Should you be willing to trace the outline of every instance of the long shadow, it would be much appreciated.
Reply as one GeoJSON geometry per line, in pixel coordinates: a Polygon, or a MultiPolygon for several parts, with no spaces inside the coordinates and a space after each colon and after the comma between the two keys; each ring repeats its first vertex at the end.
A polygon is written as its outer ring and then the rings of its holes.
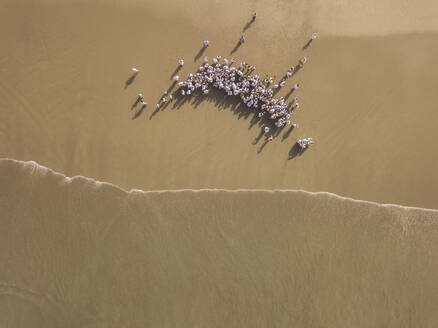
{"type": "Polygon", "coordinates": [[[135,101],[131,106],[131,110],[133,110],[137,105],[140,101],[140,97],[137,97],[135,101]]]}
{"type": "Polygon", "coordinates": [[[260,122],[262,122],[262,118],[264,117],[259,117],[257,112],[253,115],[253,117],[250,122],[250,124],[248,128],[248,130],[251,130],[254,126],[254,124],[255,126],[258,122],[260,126],[260,122]]]}
{"type": "Polygon", "coordinates": [[[178,66],[171,75],[170,78],[170,80],[181,70],[182,66],[178,65],[178,66]]]}
{"type": "Polygon", "coordinates": [[[173,81],[172,83],[167,90],[167,93],[170,94],[170,93],[176,85],[177,83],[177,81],[173,81]]]}
{"type": "Polygon", "coordinates": [[[145,109],[146,105],[142,105],[142,107],[136,112],[132,118],[132,120],[133,120],[139,117],[143,111],[145,109]]]}
{"type": "Polygon", "coordinates": [[[157,108],[150,114],[149,119],[150,121],[160,110],[160,108],[157,109],[157,108]]]}
{"type": "Polygon", "coordinates": [[[260,141],[264,134],[264,132],[262,128],[259,134],[254,140],[252,144],[255,145],[260,141]]]}
{"type": "Polygon", "coordinates": [[[126,80],[124,88],[126,89],[129,85],[133,83],[137,75],[137,73],[134,73],[126,80]]]}
{"type": "MultiPolygon", "coordinates": [[[[251,115],[251,118],[248,130],[257,125],[261,128],[259,135],[252,141],[253,145],[257,145],[265,135],[265,140],[256,152],[260,154],[269,142],[268,137],[264,132],[263,127],[268,126],[270,129],[270,135],[277,137],[282,131],[284,127],[279,128],[275,127],[272,121],[265,115],[258,117],[259,111],[253,108],[248,108],[238,96],[229,96],[222,90],[210,86],[207,96],[201,90],[197,90],[189,96],[181,94],[181,89],[177,88],[172,94],[173,100],[165,103],[151,113],[149,118],[150,120],[161,111],[170,106],[172,110],[180,110],[186,103],[190,103],[194,111],[204,102],[212,103],[216,107],[218,111],[229,110],[239,119],[248,119],[251,115]]],[[[174,81],[168,89],[168,96],[170,93],[177,83],[174,81]]]]}
{"type": "Polygon", "coordinates": [[[273,136],[276,137],[282,132],[285,127],[285,125],[281,126],[283,127],[276,128],[274,132],[273,131],[273,136]]]}
{"type": "Polygon", "coordinates": [[[305,149],[301,149],[301,148],[296,142],[293,147],[290,150],[288,156],[288,160],[290,160],[296,157],[296,156],[300,156],[305,152],[306,148],[305,149]]]}
{"type": "Polygon", "coordinates": [[[250,21],[246,24],[242,30],[242,32],[244,32],[250,28],[255,20],[256,19],[251,19],[251,21],[250,21]]]}
{"type": "Polygon", "coordinates": [[[293,87],[284,97],[285,101],[287,101],[293,93],[295,90],[293,87]]]}
{"type": "Polygon", "coordinates": [[[283,135],[281,141],[282,142],[289,137],[292,132],[294,129],[294,128],[292,125],[283,135]]]}
{"type": "Polygon", "coordinates": [[[199,51],[194,58],[194,62],[195,62],[202,56],[205,51],[207,47],[203,46],[199,51]]]}
{"type": "Polygon", "coordinates": [[[268,138],[266,138],[266,140],[264,142],[257,151],[258,154],[260,154],[269,142],[268,138]]]}
{"type": "Polygon", "coordinates": [[[307,49],[309,47],[313,40],[312,39],[308,39],[310,40],[304,45],[302,49],[303,51],[307,49]]]}
{"type": "Polygon", "coordinates": [[[232,55],[239,49],[242,44],[240,41],[238,41],[234,48],[230,51],[230,55],[232,55]]]}

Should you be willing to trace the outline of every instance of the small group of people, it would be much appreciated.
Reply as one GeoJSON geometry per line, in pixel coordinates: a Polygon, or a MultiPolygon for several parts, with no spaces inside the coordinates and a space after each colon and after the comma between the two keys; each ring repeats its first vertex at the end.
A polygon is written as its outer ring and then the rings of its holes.
{"type": "Polygon", "coordinates": [[[139,93],[138,96],[138,100],[136,100],[142,104],[143,107],[144,105],[144,108],[147,104],[148,103],[144,101],[144,98],[142,93],[139,93]]]}
{"type": "Polygon", "coordinates": [[[158,110],[161,106],[166,104],[167,102],[171,102],[174,98],[172,94],[169,95],[167,99],[166,97],[168,93],[168,90],[164,90],[162,98],[159,101],[156,105],[156,110],[158,110]]]}
{"type": "Polygon", "coordinates": [[[313,144],[313,139],[311,138],[302,138],[304,139],[299,139],[297,142],[297,143],[300,147],[302,151],[303,150],[309,147],[313,144]]]}

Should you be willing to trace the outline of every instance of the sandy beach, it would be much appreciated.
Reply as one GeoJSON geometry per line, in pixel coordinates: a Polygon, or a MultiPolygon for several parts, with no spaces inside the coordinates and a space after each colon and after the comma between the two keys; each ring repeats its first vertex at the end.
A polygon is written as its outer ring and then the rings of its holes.
{"type": "MultiPolygon", "coordinates": [[[[67,2],[61,5],[49,1],[23,2],[10,1],[3,4],[1,14],[1,37],[8,46],[0,61],[1,72],[0,157],[35,161],[70,176],[81,175],[114,183],[128,189],[160,190],[190,188],[282,188],[332,192],[353,198],[437,209],[436,195],[438,191],[436,132],[438,69],[434,63],[438,53],[437,24],[430,14],[436,7],[435,3],[414,4],[392,10],[395,0],[386,4],[344,5],[340,11],[335,3],[279,1],[235,4],[228,1],[156,2],[67,2]],[[256,73],[281,76],[305,54],[310,61],[292,80],[302,83],[298,93],[302,107],[293,117],[300,127],[288,134],[287,129],[259,152],[264,138],[256,142],[262,127],[251,123],[254,114],[249,111],[232,111],[233,101],[220,105],[213,97],[207,98],[196,108],[189,102],[177,110],[170,106],[150,119],[151,114],[163,91],[171,85],[170,77],[181,57],[186,63],[179,75],[195,71],[200,63],[193,60],[206,38],[212,42],[205,56],[229,55],[249,21],[251,10],[257,10],[260,16],[245,32],[246,42],[234,55],[237,61],[244,60],[257,67],[256,73]],[[288,159],[296,139],[313,136],[316,145],[302,156],[288,159]],[[150,105],[133,121],[137,108],[130,109],[139,91],[150,105]],[[133,66],[142,69],[131,85],[124,87],[133,66]],[[315,30],[319,37],[305,52],[301,49],[315,30]]],[[[278,95],[285,95],[294,84],[290,81],[278,95]]]]}
{"type": "Polygon", "coordinates": [[[430,0],[413,1],[279,0],[188,0],[184,1],[118,0],[0,0],[0,172],[0,326],[11,327],[357,327],[437,327],[438,200],[438,119],[438,66],[438,2],[430,0]],[[287,83],[277,96],[287,96],[295,82],[301,87],[292,93],[302,105],[291,117],[298,129],[284,128],[270,143],[265,142],[264,124],[236,98],[225,97],[217,91],[205,97],[190,97],[180,106],[176,100],[152,116],[157,102],[171,85],[175,73],[183,79],[198,69],[204,55],[233,58],[256,66],[256,74],[281,77],[305,55],[309,61],[287,83]],[[316,143],[303,153],[297,153],[296,140],[311,136],[316,143]],[[133,106],[140,91],[149,106],[133,106]],[[319,37],[303,50],[313,32],[319,37]],[[141,71],[131,80],[133,66],[141,71]],[[257,19],[251,23],[251,13],[257,11],[257,19]],[[211,41],[203,51],[202,40],[211,41]],[[242,34],[246,42],[236,46],[242,34]],[[178,72],[178,60],[186,62],[178,72]]]}
{"type": "Polygon", "coordinates": [[[207,326],[212,327],[368,327],[372,326],[397,327],[433,327],[437,324],[438,234],[438,212],[434,210],[388,206],[342,198],[332,194],[295,191],[233,191],[125,192],[114,186],[82,178],[71,179],[31,162],[0,161],[0,184],[9,186],[9,193],[0,193],[0,204],[5,204],[8,215],[3,217],[0,232],[0,261],[7,264],[0,272],[0,317],[7,327],[175,327],[207,326]]]}

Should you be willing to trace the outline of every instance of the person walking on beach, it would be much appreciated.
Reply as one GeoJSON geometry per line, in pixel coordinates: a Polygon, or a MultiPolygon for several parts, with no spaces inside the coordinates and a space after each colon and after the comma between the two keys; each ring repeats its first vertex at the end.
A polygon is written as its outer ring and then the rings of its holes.
{"type": "Polygon", "coordinates": [[[242,44],[245,42],[245,37],[243,36],[241,36],[239,40],[239,43],[242,44]]]}
{"type": "Polygon", "coordinates": [[[257,17],[257,12],[254,12],[252,15],[252,21],[254,21],[257,17]]]}
{"type": "Polygon", "coordinates": [[[208,40],[204,40],[203,42],[203,46],[206,47],[208,47],[210,43],[210,41],[208,40]]]}
{"type": "Polygon", "coordinates": [[[135,68],[132,68],[133,73],[136,74],[139,72],[139,69],[138,69],[134,67],[135,68]]]}
{"type": "Polygon", "coordinates": [[[184,60],[182,59],[181,58],[178,62],[179,66],[183,67],[182,66],[184,65],[184,60]]]}

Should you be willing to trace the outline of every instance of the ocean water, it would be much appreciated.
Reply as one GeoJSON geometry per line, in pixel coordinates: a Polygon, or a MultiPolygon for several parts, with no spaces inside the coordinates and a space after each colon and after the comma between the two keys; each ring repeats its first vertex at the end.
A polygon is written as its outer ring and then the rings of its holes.
{"type": "Polygon", "coordinates": [[[285,191],[239,190],[124,191],[116,186],[81,177],[70,178],[32,162],[0,160],[0,318],[2,327],[395,327],[436,327],[438,322],[438,211],[373,203],[344,198],[331,194],[289,190],[285,191]]]}

